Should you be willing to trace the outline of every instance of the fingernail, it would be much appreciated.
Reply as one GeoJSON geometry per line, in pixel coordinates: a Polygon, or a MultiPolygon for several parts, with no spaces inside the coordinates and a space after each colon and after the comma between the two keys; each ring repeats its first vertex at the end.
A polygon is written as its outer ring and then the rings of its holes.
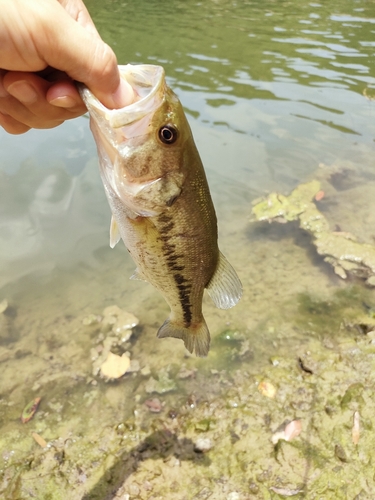
{"type": "Polygon", "coordinates": [[[38,95],[35,89],[26,81],[17,81],[8,86],[7,90],[10,94],[21,102],[27,104],[31,104],[37,100],[38,95]]]}
{"type": "Polygon", "coordinates": [[[62,96],[57,98],[56,98],[49,101],[49,103],[55,106],[65,108],[71,108],[78,105],[78,103],[75,99],[70,96],[62,96]]]}

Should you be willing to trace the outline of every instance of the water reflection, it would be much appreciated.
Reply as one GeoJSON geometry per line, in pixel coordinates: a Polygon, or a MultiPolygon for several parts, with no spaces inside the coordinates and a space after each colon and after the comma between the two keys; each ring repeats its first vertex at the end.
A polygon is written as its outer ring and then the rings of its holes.
{"type": "MultiPolygon", "coordinates": [[[[216,178],[230,178],[254,192],[293,186],[321,163],[329,164],[343,158],[369,169],[375,131],[374,102],[362,96],[371,97],[375,87],[374,38],[375,8],[366,2],[332,2],[325,4],[302,1],[293,2],[293,8],[285,1],[251,1],[239,2],[221,0],[198,3],[190,0],[172,3],[143,1],[125,4],[117,0],[87,0],[87,5],[103,37],[115,48],[120,62],[147,62],[164,65],[170,84],[178,94],[186,109],[212,185],[216,178]]],[[[53,255],[66,255],[86,234],[101,233],[100,244],[104,241],[108,214],[95,164],[95,150],[85,118],[68,123],[54,131],[32,131],[27,136],[11,137],[0,131],[2,155],[0,165],[3,176],[1,186],[2,264],[10,280],[12,263],[20,270],[20,260],[43,255],[44,264],[53,255]]],[[[220,197],[214,190],[213,195],[220,204],[220,197]]],[[[243,203],[237,197],[233,203],[243,203]]]]}

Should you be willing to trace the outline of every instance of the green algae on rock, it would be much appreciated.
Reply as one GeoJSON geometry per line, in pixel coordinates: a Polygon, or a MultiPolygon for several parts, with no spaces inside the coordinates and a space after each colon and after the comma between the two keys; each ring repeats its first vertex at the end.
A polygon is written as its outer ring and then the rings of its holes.
{"type": "Polygon", "coordinates": [[[298,220],[301,228],[305,230],[313,236],[313,243],[316,247],[318,254],[324,256],[324,260],[333,266],[334,272],[344,280],[350,274],[365,279],[368,285],[375,286],[375,247],[369,244],[357,242],[355,236],[347,232],[337,231],[330,231],[329,223],[325,217],[318,209],[313,200],[320,191],[320,183],[316,180],[296,186],[289,196],[272,193],[265,199],[253,206],[252,211],[253,220],[270,222],[275,221],[284,223],[298,220]]]}

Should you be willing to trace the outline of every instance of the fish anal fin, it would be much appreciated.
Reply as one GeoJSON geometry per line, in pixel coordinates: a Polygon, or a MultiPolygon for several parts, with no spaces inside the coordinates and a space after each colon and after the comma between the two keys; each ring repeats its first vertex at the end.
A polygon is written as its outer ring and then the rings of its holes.
{"type": "Polygon", "coordinates": [[[171,337],[183,340],[186,349],[191,353],[195,352],[198,357],[205,357],[208,355],[210,343],[210,333],[204,320],[202,317],[202,321],[196,325],[188,327],[181,326],[168,319],[163,324],[158,331],[157,336],[159,338],[171,337]]]}
{"type": "Polygon", "coordinates": [[[116,221],[114,217],[112,216],[111,220],[110,229],[110,248],[114,248],[121,238],[120,232],[116,221]]]}
{"type": "Polygon", "coordinates": [[[234,269],[221,252],[219,252],[219,258],[217,267],[215,273],[206,287],[209,294],[216,307],[223,309],[228,309],[236,305],[239,301],[242,295],[242,285],[234,269]]]}

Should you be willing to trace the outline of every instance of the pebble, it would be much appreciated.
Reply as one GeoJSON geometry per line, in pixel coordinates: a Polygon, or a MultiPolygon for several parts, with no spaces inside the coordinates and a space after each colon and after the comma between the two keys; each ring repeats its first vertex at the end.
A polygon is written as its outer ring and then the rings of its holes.
{"type": "Polygon", "coordinates": [[[195,441],[194,451],[203,453],[207,452],[212,449],[213,445],[212,440],[209,438],[205,438],[201,437],[203,438],[198,438],[196,442],[195,441]]]}
{"type": "Polygon", "coordinates": [[[162,409],[162,405],[161,401],[157,398],[152,398],[154,399],[149,399],[145,401],[145,404],[151,412],[156,413],[160,413],[160,412],[162,409]]]}

